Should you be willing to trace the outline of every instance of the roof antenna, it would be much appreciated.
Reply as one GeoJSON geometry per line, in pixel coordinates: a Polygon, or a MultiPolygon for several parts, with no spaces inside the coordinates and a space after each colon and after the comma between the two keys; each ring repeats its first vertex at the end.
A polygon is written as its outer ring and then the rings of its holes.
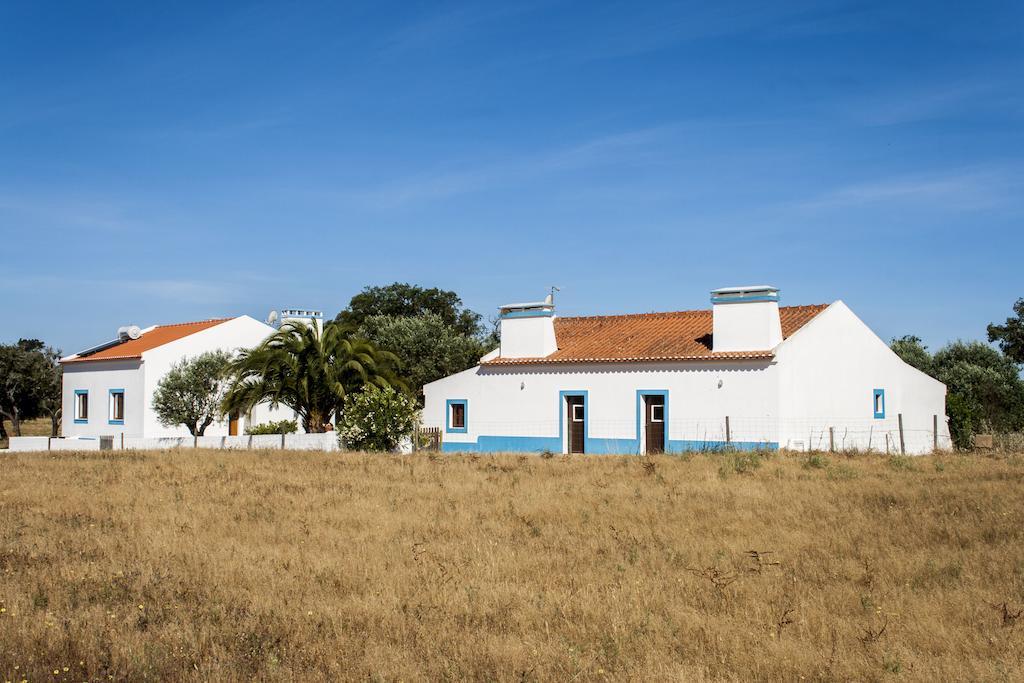
{"type": "Polygon", "coordinates": [[[555,292],[559,292],[560,288],[556,286],[551,286],[549,295],[545,299],[545,303],[552,306],[554,305],[554,296],[555,292]]]}

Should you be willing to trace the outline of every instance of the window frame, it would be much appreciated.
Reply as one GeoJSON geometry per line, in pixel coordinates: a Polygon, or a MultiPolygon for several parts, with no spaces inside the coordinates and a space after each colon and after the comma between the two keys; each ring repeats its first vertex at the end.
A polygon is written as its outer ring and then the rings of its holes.
{"type": "Polygon", "coordinates": [[[468,417],[468,399],[446,399],[445,416],[445,429],[446,433],[467,433],[469,420],[468,417]],[[454,426],[454,406],[461,406],[462,412],[462,427],[454,426]]]}
{"type": "Polygon", "coordinates": [[[651,414],[650,419],[651,423],[661,424],[665,422],[664,415],[665,417],[665,407],[664,403],[659,404],[651,404],[651,414]],[[660,409],[661,416],[656,418],[656,412],[660,409]]]}
{"type": "Polygon", "coordinates": [[[74,424],[88,424],[88,402],[89,390],[79,389],[74,391],[74,424]]]}
{"type": "Polygon", "coordinates": [[[124,393],[123,387],[118,389],[110,389],[108,397],[108,425],[124,425],[125,408],[124,393]],[[121,414],[120,418],[116,417],[115,412],[116,403],[115,396],[120,396],[120,400],[121,414]]]}
{"type": "Polygon", "coordinates": [[[886,413],[886,407],[885,390],[877,388],[873,390],[872,408],[875,419],[885,419],[886,413]],[[881,408],[879,411],[879,405],[881,408]]]}
{"type": "Polygon", "coordinates": [[[573,403],[571,413],[571,422],[585,422],[586,411],[585,407],[585,403],[573,403]],[[577,410],[578,408],[581,414],[577,417],[577,410]]]}

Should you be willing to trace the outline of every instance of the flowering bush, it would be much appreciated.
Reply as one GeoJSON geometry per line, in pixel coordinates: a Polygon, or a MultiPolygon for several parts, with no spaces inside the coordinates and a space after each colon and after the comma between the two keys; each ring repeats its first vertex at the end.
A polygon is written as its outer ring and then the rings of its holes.
{"type": "Polygon", "coordinates": [[[419,419],[419,412],[415,399],[390,387],[384,388],[368,385],[358,392],[347,395],[344,401],[344,411],[338,425],[339,441],[342,449],[394,452],[401,440],[411,435],[419,419]]]}

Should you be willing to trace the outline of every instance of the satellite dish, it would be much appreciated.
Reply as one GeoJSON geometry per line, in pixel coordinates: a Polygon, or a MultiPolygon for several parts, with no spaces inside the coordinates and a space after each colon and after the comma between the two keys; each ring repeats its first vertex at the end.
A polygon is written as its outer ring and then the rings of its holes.
{"type": "Polygon", "coordinates": [[[271,326],[276,327],[280,319],[280,316],[277,310],[271,310],[267,316],[266,323],[271,326]]]}

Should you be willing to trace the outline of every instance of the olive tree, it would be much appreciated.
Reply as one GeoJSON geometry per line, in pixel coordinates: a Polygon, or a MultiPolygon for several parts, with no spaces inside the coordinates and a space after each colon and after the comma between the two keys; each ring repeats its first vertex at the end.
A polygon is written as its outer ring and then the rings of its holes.
{"type": "Polygon", "coordinates": [[[222,414],[220,408],[228,386],[227,373],[231,360],[230,355],[223,351],[205,353],[191,359],[186,358],[174,364],[168,373],[160,380],[154,393],[152,406],[162,424],[169,427],[184,424],[193,436],[202,436],[206,428],[222,414]]]}

